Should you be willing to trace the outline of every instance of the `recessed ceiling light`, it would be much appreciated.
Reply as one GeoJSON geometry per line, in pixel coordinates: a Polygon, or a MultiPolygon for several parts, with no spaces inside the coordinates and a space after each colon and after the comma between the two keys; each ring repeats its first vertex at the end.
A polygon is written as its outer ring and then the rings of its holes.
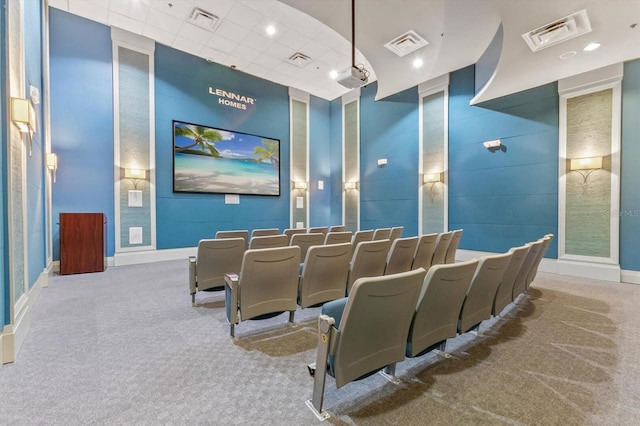
{"type": "Polygon", "coordinates": [[[331,70],[329,74],[330,78],[334,80],[338,77],[338,72],[335,70],[331,70]]]}
{"type": "Polygon", "coordinates": [[[559,59],[567,59],[572,57],[576,55],[578,53],[575,51],[569,51],[564,53],[559,56],[559,59]]]}
{"type": "Polygon", "coordinates": [[[422,67],[424,63],[422,59],[421,58],[417,58],[413,60],[412,64],[414,68],[418,68],[422,67]]]}
{"type": "Polygon", "coordinates": [[[275,34],[276,32],[276,28],[272,25],[268,25],[265,30],[268,35],[271,36],[275,34]]]}
{"type": "Polygon", "coordinates": [[[594,42],[589,44],[582,49],[585,51],[592,51],[597,49],[602,45],[599,43],[594,42]]]}

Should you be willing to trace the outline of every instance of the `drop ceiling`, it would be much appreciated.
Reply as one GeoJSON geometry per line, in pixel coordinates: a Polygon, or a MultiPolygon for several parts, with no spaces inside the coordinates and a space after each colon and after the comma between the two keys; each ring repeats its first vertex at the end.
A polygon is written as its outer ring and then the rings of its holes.
{"type": "MultiPolygon", "coordinates": [[[[356,63],[362,63],[371,73],[369,81],[378,81],[377,99],[383,98],[449,72],[476,63],[489,45],[501,24],[504,35],[496,71],[473,101],[480,102],[524,90],[608,65],[640,58],[640,0],[365,0],[356,0],[356,63]],[[522,38],[522,34],[583,9],[588,13],[593,31],[533,53],[522,38]],[[411,30],[429,43],[403,56],[394,53],[384,46],[411,30]],[[582,48],[591,42],[598,42],[602,47],[592,52],[584,52],[582,48]],[[423,65],[417,69],[411,65],[419,58],[423,65]]],[[[95,21],[149,37],[163,44],[271,81],[302,90],[322,98],[332,100],[348,91],[329,76],[331,70],[339,71],[350,66],[351,3],[347,0],[48,0],[52,6],[95,21]],[[206,29],[189,20],[196,7],[218,18],[212,27],[206,29]],[[273,25],[277,32],[272,37],[266,34],[267,25],[273,25]],[[298,53],[309,59],[293,61],[298,53]]]]}

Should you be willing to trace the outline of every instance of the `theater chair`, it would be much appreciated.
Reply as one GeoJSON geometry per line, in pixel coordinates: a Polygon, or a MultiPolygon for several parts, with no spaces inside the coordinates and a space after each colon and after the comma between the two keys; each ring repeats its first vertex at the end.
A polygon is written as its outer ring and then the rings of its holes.
{"type": "Polygon", "coordinates": [[[448,248],[451,242],[453,235],[453,231],[439,233],[438,237],[432,260],[432,265],[441,264],[446,263],[446,256],[448,248]]]}
{"type": "Polygon", "coordinates": [[[389,238],[392,242],[396,239],[401,238],[403,233],[404,228],[403,226],[399,226],[397,227],[392,227],[390,231],[390,235],[389,238]]]}
{"type": "Polygon", "coordinates": [[[347,293],[349,293],[354,282],[358,279],[364,277],[371,277],[384,275],[386,260],[389,251],[390,243],[389,239],[384,240],[360,242],[355,249],[351,262],[347,282],[347,293]]]}
{"type": "Polygon", "coordinates": [[[253,319],[264,319],[278,315],[285,311],[289,311],[289,322],[293,322],[296,309],[299,270],[300,248],[295,246],[255,250],[248,250],[244,254],[239,274],[226,274],[225,279],[226,313],[228,322],[230,326],[230,336],[235,338],[235,325],[242,321],[253,319]]]}
{"type": "Polygon", "coordinates": [[[336,244],[347,243],[351,243],[352,235],[351,231],[345,231],[341,232],[331,232],[327,233],[324,242],[325,245],[336,244]]]}
{"type": "Polygon", "coordinates": [[[522,294],[526,289],[527,283],[527,279],[532,268],[533,268],[538,255],[544,243],[543,239],[540,239],[534,242],[530,243],[530,249],[519,271],[514,284],[512,295],[512,300],[515,301],[521,293],[522,294]]]}
{"type": "Polygon", "coordinates": [[[505,307],[513,301],[513,289],[516,278],[525,259],[530,249],[530,244],[524,244],[526,245],[511,248],[509,251],[512,255],[509,265],[505,272],[504,276],[498,288],[493,306],[492,313],[493,317],[499,315],[505,307]]]}
{"type": "Polygon", "coordinates": [[[346,231],[346,226],[344,225],[335,225],[329,227],[329,232],[342,232],[346,231]]]}
{"type": "Polygon", "coordinates": [[[249,249],[262,249],[269,248],[286,247],[289,241],[289,237],[283,234],[281,235],[259,236],[251,238],[249,245],[249,249]]]}
{"type": "Polygon", "coordinates": [[[432,261],[438,237],[438,233],[420,235],[411,269],[417,269],[421,267],[427,271],[428,271],[432,264],[432,261]]]}
{"type": "Polygon", "coordinates": [[[296,246],[300,248],[300,257],[299,263],[303,262],[306,256],[307,251],[310,247],[318,245],[322,245],[324,241],[324,235],[320,233],[310,233],[306,234],[297,234],[293,235],[291,239],[290,246],[296,246]]]}
{"type": "Polygon", "coordinates": [[[256,229],[252,230],[251,236],[252,240],[254,237],[265,236],[280,235],[280,232],[278,228],[267,228],[263,229],[256,229]]]}
{"type": "Polygon", "coordinates": [[[351,242],[337,244],[312,246],[307,252],[300,277],[298,289],[299,293],[298,302],[303,309],[329,301],[343,298],[346,291],[346,284],[352,250],[351,242]]]}
{"type": "Polygon", "coordinates": [[[243,238],[245,241],[245,250],[248,246],[249,238],[249,232],[246,230],[228,230],[226,231],[217,231],[215,235],[216,240],[217,239],[239,238],[243,238]]]}
{"type": "Polygon", "coordinates": [[[318,320],[318,346],[315,364],[308,365],[310,372],[314,377],[313,397],[305,403],[321,420],[328,418],[328,413],[322,411],[326,376],[327,373],[335,378],[337,389],[350,382],[364,378],[386,367],[388,374],[394,375],[395,363],[403,360],[409,326],[426,271],[419,269],[414,271],[379,277],[361,278],[355,282],[349,297],[326,303],[318,320]]]}
{"type": "Polygon", "coordinates": [[[541,261],[549,247],[554,236],[553,234],[547,234],[542,238],[543,242],[542,246],[526,279],[525,292],[527,291],[530,285],[534,280],[538,270],[541,261]]]}
{"type": "Polygon", "coordinates": [[[246,249],[246,241],[242,238],[230,238],[228,239],[207,239],[198,241],[197,255],[189,257],[189,283],[190,293],[192,297],[192,305],[195,305],[195,295],[197,291],[211,290],[216,289],[220,290],[224,289],[225,281],[225,272],[240,270],[243,255],[246,249]]]}
{"type": "Polygon", "coordinates": [[[390,237],[391,229],[389,228],[377,228],[379,229],[375,229],[372,239],[374,240],[378,240],[389,239],[390,237]]]}
{"type": "Polygon", "coordinates": [[[306,228],[303,228],[299,229],[284,229],[283,234],[288,236],[288,240],[287,245],[290,245],[291,239],[293,235],[307,233],[307,229],[306,228]]]}
{"type": "Polygon", "coordinates": [[[410,271],[418,242],[418,237],[408,237],[406,238],[399,238],[392,241],[387,260],[384,274],[387,275],[403,272],[410,271]]]}
{"type": "Polygon", "coordinates": [[[463,231],[461,228],[452,232],[452,237],[446,252],[445,259],[444,263],[454,263],[457,250],[459,246],[459,243],[461,239],[463,231]]]}

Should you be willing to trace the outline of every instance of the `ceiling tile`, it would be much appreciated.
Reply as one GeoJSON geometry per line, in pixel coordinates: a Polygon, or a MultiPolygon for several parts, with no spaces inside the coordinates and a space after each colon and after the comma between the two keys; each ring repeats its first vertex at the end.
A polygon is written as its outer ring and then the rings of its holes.
{"type": "Polygon", "coordinates": [[[183,37],[177,36],[173,43],[172,47],[179,50],[198,56],[202,50],[205,44],[199,43],[194,41],[183,37]]]}
{"type": "Polygon", "coordinates": [[[254,9],[248,7],[241,3],[236,3],[226,16],[226,20],[227,19],[234,22],[248,29],[252,29],[263,19],[263,14],[254,9]]]}
{"type": "Polygon", "coordinates": [[[183,21],[179,19],[172,15],[163,12],[157,9],[151,8],[147,16],[146,22],[151,25],[157,28],[161,28],[168,33],[176,35],[182,25],[183,21]]]}
{"type": "Polygon", "coordinates": [[[133,19],[115,12],[109,12],[108,24],[137,34],[141,34],[144,25],[143,22],[133,19]]]}
{"type": "Polygon", "coordinates": [[[162,29],[155,27],[151,25],[147,24],[144,28],[142,34],[145,36],[153,39],[160,43],[171,47],[176,37],[175,34],[171,34],[162,29]]]}
{"type": "Polygon", "coordinates": [[[225,17],[231,9],[236,2],[232,0],[197,0],[193,3],[195,7],[198,7],[221,18],[225,17]]]}
{"type": "Polygon", "coordinates": [[[274,70],[282,74],[289,76],[294,76],[299,75],[303,72],[302,69],[296,66],[290,64],[286,62],[283,62],[274,68],[274,70]]]}
{"type": "Polygon", "coordinates": [[[223,37],[239,42],[243,40],[248,34],[249,30],[225,18],[221,23],[217,29],[215,33],[223,37]]]}
{"type": "Polygon", "coordinates": [[[62,10],[69,12],[68,7],[69,7],[68,2],[67,0],[66,0],[49,0],[49,6],[62,10]]]}
{"type": "Polygon", "coordinates": [[[227,59],[228,54],[211,48],[212,47],[204,46],[200,53],[202,57],[210,61],[222,64],[227,59]]]}
{"type": "Polygon", "coordinates": [[[295,50],[279,44],[280,43],[274,43],[264,52],[277,59],[286,60],[294,54],[295,50]]]}
{"type": "Polygon", "coordinates": [[[244,45],[240,45],[231,53],[235,56],[246,60],[250,62],[254,61],[257,57],[261,55],[261,51],[253,49],[244,45]]]}
{"type": "Polygon", "coordinates": [[[90,4],[83,1],[69,1],[69,12],[104,24],[108,23],[109,12],[108,8],[102,7],[95,5],[90,4]]]}
{"type": "Polygon", "coordinates": [[[149,8],[149,3],[140,1],[112,1],[110,4],[110,12],[115,12],[132,19],[144,22],[147,16],[149,8]]]}
{"type": "Polygon", "coordinates": [[[180,29],[177,36],[193,40],[203,45],[207,43],[213,34],[212,32],[187,22],[185,22],[180,29]]]}
{"type": "Polygon", "coordinates": [[[266,50],[274,41],[270,38],[257,32],[250,32],[243,41],[243,45],[262,51],[266,50]]]}
{"type": "Polygon", "coordinates": [[[245,60],[231,55],[230,55],[226,58],[225,62],[230,66],[235,66],[238,70],[242,70],[250,64],[250,61],[245,60]]]}
{"type": "Polygon", "coordinates": [[[81,0],[86,3],[90,3],[96,5],[100,7],[106,8],[108,9],[110,5],[111,0],[81,0]]]}
{"type": "MultiPolygon", "coordinates": [[[[301,47],[308,43],[310,39],[298,32],[294,30],[288,30],[279,36],[277,42],[296,51],[300,51],[301,47]]],[[[306,53],[307,52],[301,52],[306,53]]]]}
{"type": "Polygon", "coordinates": [[[317,41],[313,40],[309,40],[306,44],[301,47],[301,51],[313,58],[319,58],[331,49],[329,47],[317,41]]]}
{"type": "Polygon", "coordinates": [[[245,69],[245,71],[251,74],[256,76],[261,77],[268,73],[271,70],[267,68],[254,62],[255,63],[250,63],[245,69]]]}
{"type": "Polygon", "coordinates": [[[254,62],[270,70],[273,69],[279,65],[282,61],[271,56],[266,54],[263,54],[257,58],[254,62]]]}
{"type": "Polygon", "coordinates": [[[221,51],[225,53],[230,53],[235,50],[239,43],[220,36],[215,33],[208,42],[207,46],[216,50],[221,51]]]}
{"type": "Polygon", "coordinates": [[[183,20],[189,17],[192,12],[194,8],[193,4],[188,3],[182,0],[161,1],[155,0],[150,2],[150,8],[158,9],[175,17],[183,20]]]}

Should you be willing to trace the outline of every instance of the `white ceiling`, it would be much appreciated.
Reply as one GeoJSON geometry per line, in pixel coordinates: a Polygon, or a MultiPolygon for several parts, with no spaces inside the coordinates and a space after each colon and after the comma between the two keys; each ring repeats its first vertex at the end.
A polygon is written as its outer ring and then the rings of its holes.
{"type": "MultiPolygon", "coordinates": [[[[499,25],[503,24],[504,40],[497,69],[489,83],[474,101],[480,102],[534,87],[614,63],[640,57],[640,26],[631,26],[640,23],[640,0],[356,0],[356,29],[357,63],[362,63],[371,72],[370,81],[378,81],[377,100],[454,70],[476,63],[491,41],[499,25]],[[535,53],[529,50],[520,34],[585,8],[594,31],[535,53]],[[402,58],[389,51],[382,45],[411,29],[426,39],[430,44],[402,58]],[[603,45],[595,52],[583,52],[582,48],[593,40],[603,45]],[[569,59],[559,60],[561,53],[574,50],[578,53],[569,59]],[[425,64],[417,70],[410,64],[418,56],[425,64]]],[[[347,0],[48,0],[51,6],[109,25],[152,38],[158,42],[212,61],[237,68],[242,71],[331,100],[349,91],[329,77],[330,70],[338,71],[350,66],[351,3],[347,0]],[[221,18],[213,30],[205,30],[187,21],[196,6],[221,18]],[[286,60],[297,51],[312,58],[302,69],[286,60]],[[265,30],[270,23],[278,30],[274,36],[267,36],[265,30]]]]}

